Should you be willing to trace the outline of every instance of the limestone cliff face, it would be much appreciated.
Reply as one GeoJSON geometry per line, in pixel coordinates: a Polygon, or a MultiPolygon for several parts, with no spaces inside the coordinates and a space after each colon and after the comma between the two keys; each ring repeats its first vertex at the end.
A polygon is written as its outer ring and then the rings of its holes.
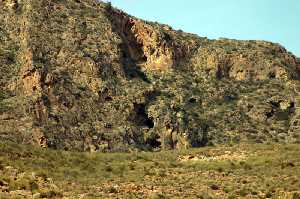
{"type": "Polygon", "coordinates": [[[191,52],[192,48],[195,48],[196,39],[184,40],[179,39],[179,34],[168,26],[162,26],[157,24],[153,24],[149,23],[128,15],[120,10],[113,9],[109,9],[109,17],[113,24],[115,29],[123,40],[127,48],[129,57],[140,65],[147,70],[163,70],[171,68],[175,65],[182,59],[189,55],[191,52]]]}
{"type": "Polygon", "coordinates": [[[276,44],[262,41],[238,41],[223,39],[218,41],[214,41],[206,48],[202,49],[200,48],[194,57],[196,64],[200,62],[205,66],[209,75],[214,75],[219,78],[227,78],[240,81],[243,80],[255,80],[278,79],[295,79],[299,78],[299,63],[297,63],[297,58],[281,46],[276,44]]]}
{"type": "Polygon", "coordinates": [[[18,142],[68,150],[91,151],[119,151],[137,148],[141,149],[197,147],[217,143],[253,140],[260,142],[271,140],[280,141],[299,141],[294,121],[299,117],[296,110],[299,103],[294,87],[299,85],[300,60],[277,44],[261,41],[213,40],[174,30],[170,26],[143,21],[114,8],[107,4],[93,0],[75,1],[71,0],[59,1],[33,0],[1,0],[0,5],[0,127],[0,139],[8,139],[18,142]]]}

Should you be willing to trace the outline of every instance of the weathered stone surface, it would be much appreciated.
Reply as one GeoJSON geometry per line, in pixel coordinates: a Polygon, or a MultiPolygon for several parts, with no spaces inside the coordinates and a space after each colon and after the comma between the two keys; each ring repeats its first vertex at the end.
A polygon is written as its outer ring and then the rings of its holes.
{"type": "Polygon", "coordinates": [[[22,143],[34,143],[44,147],[84,151],[122,151],[135,149],[160,149],[196,147],[211,144],[232,141],[254,140],[261,142],[269,140],[284,141],[290,137],[298,137],[290,129],[294,129],[293,121],[297,117],[296,108],[299,103],[296,99],[297,93],[291,85],[299,85],[300,60],[277,44],[261,41],[213,40],[174,30],[168,26],[141,20],[129,15],[106,4],[92,0],[74,1],[18,0],[20,1],[0,1],[0,43],[0,139],[7,139],[22,143]]]}

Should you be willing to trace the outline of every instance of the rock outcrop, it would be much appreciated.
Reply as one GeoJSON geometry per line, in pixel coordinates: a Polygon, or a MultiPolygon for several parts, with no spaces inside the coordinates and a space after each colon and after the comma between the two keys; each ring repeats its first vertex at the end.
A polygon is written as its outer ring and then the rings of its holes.
{"type": "Polygon", "coordinates": [[[17,0],[1,0],[0,5],[0,135],[0,139],[7,139],[20,143],[32,144],[59,149],[85,151],[125,151],[137,148],[144,150],[196,147],[217,143],[253,140],[263,142],[270,140],[284,142],[298,142],[299,133],[292,130],[298,104],[296,98],[297,94],[291,85],[299,85],[300,65],[299,59],[277,44],[261,41],[213,40],[174,30],[169,26],[140,20],[112,7],[108,4],[93,0],[75,1],[17,0]]]}
{"type": "Polygon", "coordinates": [[[178,33],[168,26],[161,26],[161,25],[143,21],[134,17],[130,16],[122,11],[111,8],[108,13],[108,17],[110,18],[116,32],[118,32],[121,39],[123,40],[126,51],[128,54],[126,58],[129,58],[147,70],[165,70],[171,68],[175,65],[177,65],[179,61],[188,56],[191,52],[196,46],[197,40],[193,39],[185,39],[179,38],[178,33]]]}

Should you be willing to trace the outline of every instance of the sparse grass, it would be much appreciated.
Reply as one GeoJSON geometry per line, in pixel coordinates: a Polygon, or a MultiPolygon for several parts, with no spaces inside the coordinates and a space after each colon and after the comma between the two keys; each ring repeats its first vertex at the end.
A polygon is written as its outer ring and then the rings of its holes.
{"type": "Polygon", "coordinates": [[[31,194],[39,193],[41,198],[121,198],[234,198],[299,197],[300,173],[299,145],[257,144],[235,144],[244,140],[261,142],[274,141],[285,141],[290,123],[294,116],[295,102],[287,97],[294,95],[287,81],[275,78],[273,68],[289,69],[287,74],[296,75],[295,65],[287,67],[293,58],[282,52],[281,47],[267,42],[239,41],[224,39],[216,41],[181,32],[174,31],[161,25],[139,20],[132,26],[125,21],[135,19],[124,15],[124,23],[118,24],[121,17],[112,15],[113,9],[110,4],[100,4],[93,0],[78,1],[68,0],[42,1],[34,0],[19,6],[16,15],[1,5],[0,26],[0,140],[15,140],[20,143],[34,142],[35,130],[42,130],[50,147],[67,150],[112,152],[119,151],[150,150],[193,147],[216,144],[217,146],[194,149],[166,151],[153,153],[147,152],[117,153],[80,153],[38,148],[4,141],[0,142],[0,191],[6,192],[0,198],[12,198],[12,192],[21,190],[31,194]],[[169,48],[179,62],[165,71],[148,70],[148,66],[134,67],[138,62],[130,49],[138,48],[138,55],[155,54],[165,57],[169,48]],[[241,72],[246,75],[239,81],[234,81],[241,72]],[[186,55],[181,55],[188,46],[190,52],[186,55]],[[287,108],[281,109],[281,102],[287,103],[287,108]],[[218,146],[218,143],[230,143],[230,146],[218,146]],[[22,91],[29,91],[32,95],[24,96],[22,91]],[[16,90],[11,94],[5,94],[6,90],[16,90]],[[24,74],[17,73],[23,66],[24,74]],[[260,78],[251,80],[253,75],[260,78]],[[188,158],[181,162],[180,157],[188,158]],[[130,25],[128,31],[124,24],[130,25]]]}
{"type": "MultiPolygon", "coordinates": [[[[50,150],[29,146],[23,146],[8,142],[0,142],[0,171],[5,171],[6,166],[14,166],[20,173],[24,171],[28,174],[32,172],[44,179],[52,178],[60,191],[48,189],[41,194],[55,194],[58,198],[63,195],[78,195],[89,192],[87,198],[108,197],[115,198],[121,195],[125,197],[144,196],[150,198],[179,198],[183,196],[194,198],[197,194],[201,198],[222,198],[251,197],[256,198],[273,197],[284,194],[293,195],[300,191],[300,145],[285,145],[271,144],[267,145],[251,144],[243,144],[231,146],[222,146],[176,151],[152,152],[116,153],[109,154],[97,153],[80,153],[50,150]],[[225,158],[217,159],[225,153],[236,154],[245,153],[247,158],[239,159],[229,160],[225,158]],[[186,156],[191,157],[215,157],[215,159],[205,160],[193,160],[181,161],[177,158],[186,156]]],[[[8,183],[9,190],[23,189],[35,193],[41,193],[39,183],[28,175],[20,179],[14,180],[7,173],[0,178],[1,183],[8,183]]]]}

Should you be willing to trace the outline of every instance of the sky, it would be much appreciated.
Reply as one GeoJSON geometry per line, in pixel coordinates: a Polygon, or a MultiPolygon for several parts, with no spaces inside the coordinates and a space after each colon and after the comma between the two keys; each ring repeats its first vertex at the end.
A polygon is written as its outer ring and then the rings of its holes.
{"type": "Polygon", "coordinates": [[[175,29],[180,29],[186,32],[194,33],[200,36],[212,39],[225,38],[249,40],[265,40],[281,44],[289,51],[300,57],[300,0],[111,0],[112,5],[119,8],[128,13],[139,18],[170,25],[175,29]]]}

